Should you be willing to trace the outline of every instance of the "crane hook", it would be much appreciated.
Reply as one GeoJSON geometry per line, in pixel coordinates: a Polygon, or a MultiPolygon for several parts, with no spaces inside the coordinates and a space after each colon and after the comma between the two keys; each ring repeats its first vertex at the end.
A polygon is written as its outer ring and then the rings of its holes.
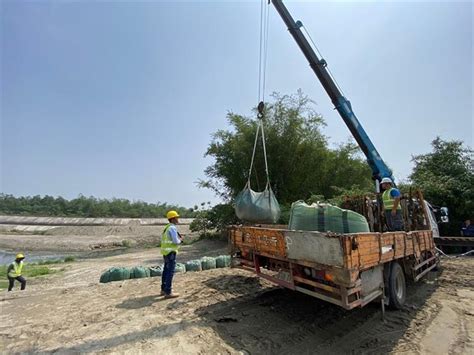
{"type": "Polygon", "coordinates": [[[260,101],[257,107],[258,112],[257,117],[260,119],[262,119],[264,115],[264,102],[262,101],[260,101]]]}

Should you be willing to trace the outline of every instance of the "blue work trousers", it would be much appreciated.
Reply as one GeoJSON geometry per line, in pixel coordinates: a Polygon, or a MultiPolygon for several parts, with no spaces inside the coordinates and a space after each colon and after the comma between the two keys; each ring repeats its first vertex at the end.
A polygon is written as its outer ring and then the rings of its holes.
{"type": "Polygon", "coordinates": [[[401,210],[398,209],[395,216],[392,216],[391,211],[392,210],[385,210],[385,214],[388,230],[389,231],[403,231],[404,229],[404,224],[403,219],[401,214],[401,210]]]}
{"type": "Polygon", "coordinates": [[[162,274],[162,281],[161,290],[167,295],[171,294],[172,290],[172,281],[175,270],[176,264],[176,252],[172,252],[167,255],[163,255],[164,261],[164,266],[162,274]]]}

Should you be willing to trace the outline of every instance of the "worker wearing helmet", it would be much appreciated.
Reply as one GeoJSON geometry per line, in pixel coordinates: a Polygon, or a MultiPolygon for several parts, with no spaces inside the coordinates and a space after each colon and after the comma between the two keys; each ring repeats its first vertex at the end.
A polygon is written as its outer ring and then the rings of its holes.
{"type": "Polygon", "coordinates": [[[22,274],[23,265],[23,261],[26,257],[22,254],[20,253],[16,255],[16,259],[8,266],[7,271],[7,275],[9,282],[8,292],[13,290],[15,280],[19,281],[21,285],[21,290],[25,290],[26,286],[26,281],[22,274]]]}
{"type": "Polygon", "coordinates": [[[184,240],[178,231],[176,226],[179,222],[179,214],[175,211],[172,210],[167,213],[167,218],[169,223],[164,229],[161,240],[161,250],[164,260],[164,266],[162,276],[161,295],[163,295],[167,298],[175,298],[179,296],[178,294],[172,292],[172,281],[175,270],[176,262],[176,256],[178,252],[179,244],[184,240]]]}
{"type": "Polygon", "coordinates": [[[400,199],[401,195],[400,191],[396,188],[392,187],[393,183],[391,179],[387,177],[384,177],[381,182],[382,189],[384,190],[382,197],[384,208],[387,225],[389,231],[399,231],[404,230],[404,226],[401,211],[400,199]]]}

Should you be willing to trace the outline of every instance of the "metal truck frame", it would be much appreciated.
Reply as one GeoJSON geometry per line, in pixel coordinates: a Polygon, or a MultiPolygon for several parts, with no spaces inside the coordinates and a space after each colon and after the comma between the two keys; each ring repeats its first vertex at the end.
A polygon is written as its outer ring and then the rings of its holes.
{"type": "Polygon", "coordinates": [[[337,234],[312,231],[297,231],[284,229],[279,226],[232,226],[229,230],[229,244],[232,257],[232,266],[255,272],[258,276],[281,286],[304,293],[348,309],[364,306],[373,300],[381,299],[383,304],[387,304],[396,309],[402,308],[406,297],[406,276],[415,282],[437,266],[438,262],[431,230],[404,232],[337,234]]]}

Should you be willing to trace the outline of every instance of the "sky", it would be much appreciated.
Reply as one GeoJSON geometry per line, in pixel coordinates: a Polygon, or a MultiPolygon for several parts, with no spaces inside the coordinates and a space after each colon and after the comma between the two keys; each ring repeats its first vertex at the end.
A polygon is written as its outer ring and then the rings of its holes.
{"type": "MultiPolygon", "coordinates": [[[[1,192],[16,195],[49,195],[73,198],[79,195],[174,203],[189,207],[204,201],[219,202],[212,192],[195,186],[213,160],[204,156],[214,131],[228,128],[226,115],[229,111],[249,115],[258,101],[258,84],[260,1],[41,1],[1,0],[0,66],[0,182],[1,192]]],[[[344,1],[285,1],[295,20],[301,20],[317,45],[363,126],[384,160],[392,169],[397,180],[407,179],[413,167],[412,156],[429,152],[434,137],[461,140],[473,148],[473,3],[469,1],[394,1],[390,2],[344,1]]],[[[332,146],[348,140],[350,134],[274,8],[270,7],[266,94],[276,91],[288,95],[300,89],[316,102],[315,109],[324,116],[327,125],[323,131],[332,146]]]]}

